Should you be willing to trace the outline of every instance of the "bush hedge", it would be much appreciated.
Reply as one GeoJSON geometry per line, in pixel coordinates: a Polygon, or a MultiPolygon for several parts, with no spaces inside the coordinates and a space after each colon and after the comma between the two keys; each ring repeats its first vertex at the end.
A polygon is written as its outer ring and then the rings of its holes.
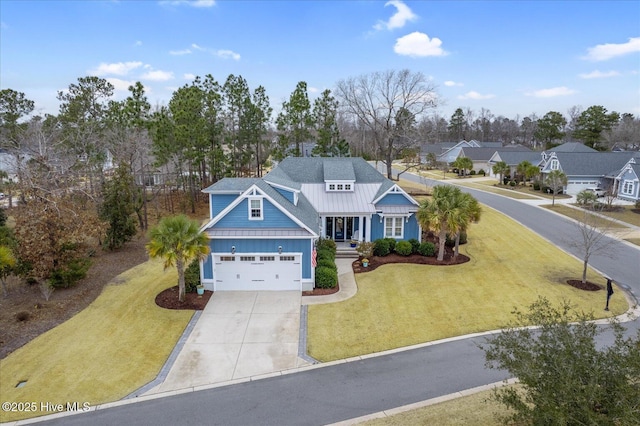
{"type": "Polygon", "coordinates": [[[200,279],[199,261],[196,259],[191,262],[185,271],[185,289],[187,293],[191,293],[196,291],[197,286],[201,284],[200,279]]]}
{"type": "Polygon", "coordinates": [[[337,271],[337,267],[334,261],[333,261],[329,259],[321,259],[317,261],[317,267],[326,267],[334,270],[337,271]]]}
{"type": "Polygon", "coordinates": [[[410,242],[406,241],[400,241],[396,243],[395,250],[397,254],[404,256],[408,256],[412,254],[412,246],[410,242]]]}
{"type": "Polygon", "coordinates": [[[324,249],[328,249],[334,252],[338,249],[334,240],[321,238],[317,241],[316,248],[317,250],[324,249]]]}
{"type": "Polygon", "coordinates": [[[430,257],[434,256],[436,252],[434,243],[429,242],[425,242],[421,243],[418,249],[418,253],[424,256],[430,257]]]}
{"type": "Polygon", "coordinates": [[[322,249],[317,249],[317,260],[328,259],[332,261],[336,260],[335,259],[335,251],[333,251],[328,248],[320,248],[322,249]]]}
{"type": "Polygon", "coordinates": [[[387,239],[379,239],[374,241],[374,245],[373,254],[376,256],[378,256],[382,257],[386,256],[390,253],[390,249],[389,242],[387,239]]]}
{"type": "Polygon", "coordinates": [[[387,237],[388,238],[384,238],[389,244],[389,252],[391,253],[395,251],[395,247],[397,242],[398,241],[393,238],[387,237]]]}
{"type": "Polygon", "coordinates": [[[325,266],[317,266],[315,273],[315,286],[318,288],[334,288],[337,284],[337,271],[325,266]]]}
{"type": "Polygon", "coordinates": [[[418,250],[421,242],[414,238],[407,241],[412,245],[412,254],[418,253],[418,250]]]}

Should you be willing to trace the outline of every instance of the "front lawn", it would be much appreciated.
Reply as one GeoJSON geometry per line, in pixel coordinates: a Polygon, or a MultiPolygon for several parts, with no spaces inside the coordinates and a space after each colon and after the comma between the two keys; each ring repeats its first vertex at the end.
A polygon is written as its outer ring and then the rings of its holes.
{"type": "MultiPolygon", "coordinates": [[[[161,262],[149,261],[118,276],[91,305],[64,323],[41,335],[0,361],[0,393],[2,401],[19,402],[47,402],[64,405],[68,402],[86,402],[92,405],[120,399],[154,379],[165,362],[192,316],[194,311],[165,310],[155,305],[154,298],[161,290],[175,285],[177,278],[175,268],[164,272],[161,262]],[[17,383],[25,381],[24,387],[16,387],[17,383]]],[[[49,414],[38,409],[36,413],[1,412],[0,418],[2,422],[49,414]]]]}
{"type": "MultiPolygon", "coordinates": [[[[339,303],[308,306],[308,354],[321,361],[336,360],[470,333],[501,328],[514,318],[511,313],[515,306],[527,306],[541,295],[556,303],[567,298],[581,310],[594,312],[597,317],[621,314],[629,308],[621,290],[611,298],[610,313],[603,310],[606,300],[606,291],[589,292],[576,289],[565,283],[567,279],[581,278],[581,263],[507,217],[485,206],[481,221],[471,226],[469,233],[469,243],[460,250],[471,258],[470,262],[457,266],[397,265],[384,265],[371,272],[356,275],[358,292],[353,298],[339,303]]],[[[604,286],[607,281],[590,270],[588,279],[604,286]]]]}

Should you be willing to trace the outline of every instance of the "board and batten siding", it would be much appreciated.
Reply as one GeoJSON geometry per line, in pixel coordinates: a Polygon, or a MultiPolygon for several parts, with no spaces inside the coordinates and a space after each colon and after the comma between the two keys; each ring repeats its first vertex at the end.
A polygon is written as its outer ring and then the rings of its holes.
{"type": "Polygon", "coordinates": [[[376,205],[413,205],[413,203],[402,194],[394,193],[389,193],[376,203],[376,205]]]}

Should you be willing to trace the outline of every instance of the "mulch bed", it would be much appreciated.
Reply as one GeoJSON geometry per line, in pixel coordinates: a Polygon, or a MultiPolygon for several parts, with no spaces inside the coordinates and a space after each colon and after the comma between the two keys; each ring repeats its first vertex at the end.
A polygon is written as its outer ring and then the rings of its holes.
{"type": "Polygon", "coordinates": [[[596,284],[589,281],[587,281],[583,284],[581,280],[567,280],[567,284],[568,284],[576,288],[587,291],[595,291],[602,290],[603,288],[596,284]]]}
{"type": "Polygon", "coordinates": [[[357,260],[353,262],[353,269],[355,273],[369,272],[376,269],[378,267],[387,264],[407,263],[412,264],[432,265],[443,266],[463,264],[469,261],[469,257],[459,253],[458,258],[454,258],[452,250],[445,250],[445,255],[443,261],[438,261],[436,257],[429,257],[418,254],[413,254],[409,256],[403,256],[396,253],[393,253],[383,257],[373,256],[369,259],[369,264],[367,268],[363,267],[361,261],[357,260]]]}
{"type": "Polygon", "coordinates": [[[155,303],[162,308],[178,310],[203,310],[213,293],[212,291],[206,290],[202,296],[199,296],[196,292],[186,293],[184,302],[180,302],[178,298],[178,286],[174,286],[161,292],[156,296],[155,303]]]}

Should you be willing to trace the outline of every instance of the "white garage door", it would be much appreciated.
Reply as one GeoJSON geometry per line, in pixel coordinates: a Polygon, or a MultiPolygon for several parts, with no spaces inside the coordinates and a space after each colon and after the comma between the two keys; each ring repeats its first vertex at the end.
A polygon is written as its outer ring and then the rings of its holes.
{"type": "Polygon", "coordinates": [[[301,254],[295,254],[281,255],[277,254],[227,255],[220,255],[214,254],[214,267],[215,291],[233,291],[242,290],[246,291],[267,290],[296,290],[301,291],[301,254]]]}
{"type": "Polygon", "coordinates": [[[581,191],[587,188],[593,188],[600,187],[599,182],[595,180],[590,181],[584,180],[582,181],[569,181],[567,187],[567,193],[571,195],[575,195],[581,191]]]}

